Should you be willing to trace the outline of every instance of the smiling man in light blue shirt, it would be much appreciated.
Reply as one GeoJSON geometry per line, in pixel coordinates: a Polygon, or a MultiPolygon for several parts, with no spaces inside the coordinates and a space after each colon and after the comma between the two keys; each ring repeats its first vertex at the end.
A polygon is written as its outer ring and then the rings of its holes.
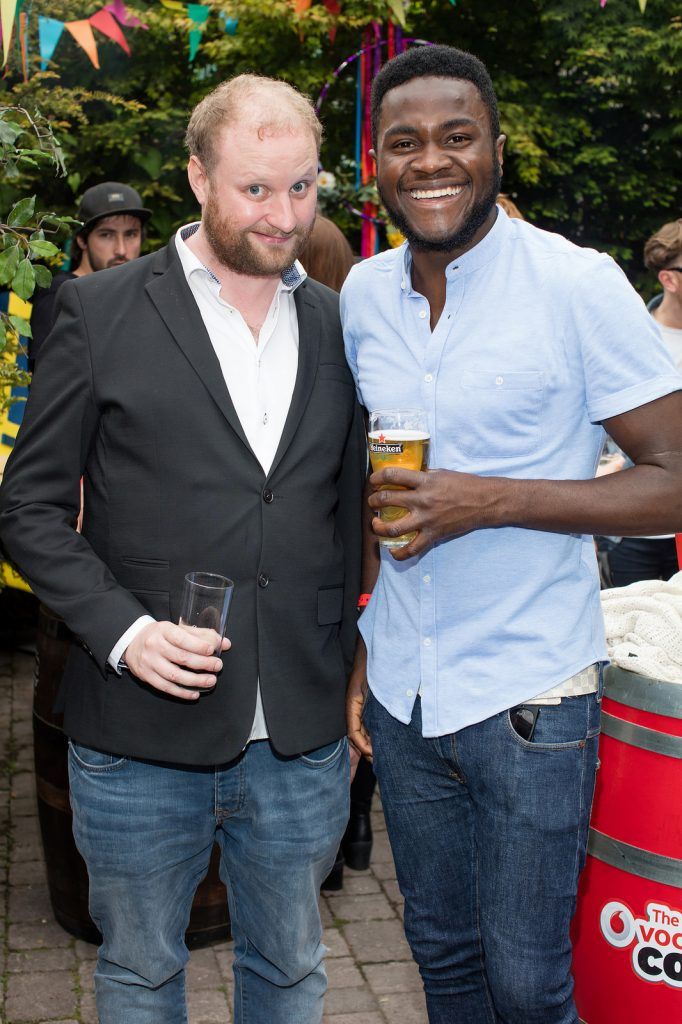
{"type": "Polygon", "coordinates": [[[373,87],[373,122],[379,190],[390,216],[409,241],[354,268],[341,295],[347,357],[366,410],[420,408],[427,413],[431,438],[430,473],[385,469],[371,477],[370,506],[403,505],[410,515],[396,526],[372,520],[379,539],[418,531],[405,548],[381,552],[371,600],[361,620],[362,644],[348,700],[350,736],[360,751],[373,753],[406,910],[405,929],[424,980],[430,1024],[577,1024],[570,973],[569,927],[585,845],[598,748],[600,665],[607,660],[592,533],[624,534],[673,530],[682,520],[682,383],[641,301],[611,258],[509,217],[496,205],[504,146],[492,84],[480,61],[449,47],[415,48],[388,63],[373,87]],[[632,458],[633,470],[593,480],[606,430],[632,458]],[[360,723],[367,681],[370,693],[360,723]]]}

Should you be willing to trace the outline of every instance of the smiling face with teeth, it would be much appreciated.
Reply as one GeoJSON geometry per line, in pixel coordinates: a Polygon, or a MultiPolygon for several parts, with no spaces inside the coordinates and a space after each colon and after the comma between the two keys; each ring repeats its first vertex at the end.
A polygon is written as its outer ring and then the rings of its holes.
{"type": "Polygon", "coordinates": [[[489,112],[475,84],[461,79],[424,76],[413,79],[388,91],[381,104],[376,151],[377,181],[382,200],[394,225],[405,234],[414,252],[442,253],[447,262],[476,245],[492,226],[496,218],[495,201],[500,186],[504,135],[492,138],[489,112]]]}

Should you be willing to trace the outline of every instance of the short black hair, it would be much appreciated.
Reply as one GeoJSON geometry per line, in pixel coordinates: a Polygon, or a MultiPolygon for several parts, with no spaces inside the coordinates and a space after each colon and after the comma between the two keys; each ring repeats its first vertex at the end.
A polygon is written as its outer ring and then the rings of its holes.
{"type": "Polygon", "coordinates": [[[500,134],[499,110],[492,81],[485,65],[473,54],[445,45],[416,45],[387,62],[373,81],[371,97],[371,120],[372,144],[376,148],[381,107],[385,94],[390,90],[419,77],[435,77],[461,79],[471,82],[477,89],[488,111],[492,136],[495,140],[500,134]]]}

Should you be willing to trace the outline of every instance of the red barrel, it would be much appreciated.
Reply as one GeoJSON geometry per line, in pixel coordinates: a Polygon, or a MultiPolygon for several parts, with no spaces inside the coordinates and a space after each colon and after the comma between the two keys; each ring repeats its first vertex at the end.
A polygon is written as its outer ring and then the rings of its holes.
{"type": "MultiPolygon", "coordinates": [[[[73,840],[67,764],[67,739],[61,729],[62,719],[53,709],[72,635],[60,618],[41,605],[39,613],[33,716],[35,774],[38,808],[50,897],[56,920],[67,930],[78,937],[94,943],[101,943],[101,937],[88,912],[88,879],[86,866],[73,840]]],[[[208,873],[197,889],[185,938],[188,948],[194,948],[230,938],[230,930],[226,890],[219,876],[219,848],[214,844],[208,873]]]]}
{"type": "Polygon", "coordinates": [[[583,1024],[680,1024],[682,1020],[682,684],[664,682],[612,667],[606,673],[599,755],[600,762],[589,836],[587,863],[580,881],[576,916],[573,923],[575,998],[583,1024]]]}

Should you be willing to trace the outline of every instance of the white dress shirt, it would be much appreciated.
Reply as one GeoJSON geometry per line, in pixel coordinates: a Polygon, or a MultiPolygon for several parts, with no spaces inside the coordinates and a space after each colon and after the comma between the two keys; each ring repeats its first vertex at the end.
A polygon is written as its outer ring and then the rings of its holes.
{"type": "MultiPolygon", "coordinates": [[[[277,450],[291,401],[297,372],[299,338],[297,316],[293,292],[307,275],[298,261],[284,272],[256,341],[240,311],[220,297],[221,283],[191,250],[185,241],[200,228],[197,222],[178,229],[175,238],[177,252],[188,284],[196,301],[210,340],[217,355],[230,396],[249,444],[267,476],[277,450]]],[[[136,620],[120,639],[109,656],[109,663],[116,669],[128,645],[146,624],[155,620],[145,615],[136,620]]],[[[256,709],[250,740],[268,738],[259,685],[256,709]]]]}

